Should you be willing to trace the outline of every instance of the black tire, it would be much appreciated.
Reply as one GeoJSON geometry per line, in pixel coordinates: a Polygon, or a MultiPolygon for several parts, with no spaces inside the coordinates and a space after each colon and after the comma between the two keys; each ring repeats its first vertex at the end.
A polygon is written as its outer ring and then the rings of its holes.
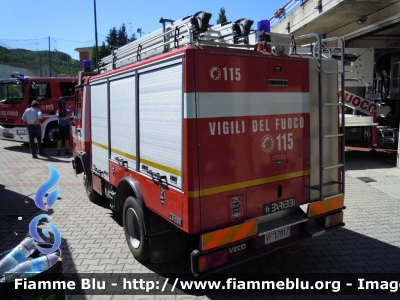
{"type": "Polygon", "coordinates": [[[102,200],[103,198],[103,197],[93,190],[93,187],[92,182],[89,182],[86,175],[84,175],[83,180],[84,185],[86,190],[86,195],[87,193],[88,198],[91,202],[96,203],[102,200]]]}
{"type": "Polygon", "coordinates": [[[56,122],[53,122],[47,125],[45,134],[43,139],[43,143],[47,145],[54,146],[57,144],[57,140],[52,140],[52,138],[54,131],[58,131],[58,126],[56,122]]]}
{"type": "Polygon", "coordinates": [[[150,256],[148,239],[145,234],[145,225],[143,213],[143,210],[137,199],[135,197],[129,196],[125,201],[123,209],[123,225],[126,238],[129,247],[131,252],[137,261],[142,262],[148,261],[150,256]]]}

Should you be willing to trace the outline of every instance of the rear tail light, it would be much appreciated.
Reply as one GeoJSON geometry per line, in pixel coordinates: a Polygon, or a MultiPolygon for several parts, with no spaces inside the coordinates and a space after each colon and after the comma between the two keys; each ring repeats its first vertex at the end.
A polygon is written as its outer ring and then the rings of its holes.
{"type": "Polygon", "coordinates": [[[211,253],[200,256],[199,255],[198,262],[198,268],[200,273],[205,272],[205,271],[222,265],[228,262],[229,261],[228,256],[228,249],[223,249],[221,250],[215,251],[211,253]]]}

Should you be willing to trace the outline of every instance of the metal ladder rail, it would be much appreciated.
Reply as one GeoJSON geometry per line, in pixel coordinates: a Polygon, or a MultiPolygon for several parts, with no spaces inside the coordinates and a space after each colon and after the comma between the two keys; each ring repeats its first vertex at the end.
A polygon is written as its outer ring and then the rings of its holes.
{"type": "MultiPolygon", "coordinates": [[[[188,42],[183,44],[183,45],[187,45],[192,43],[191,35],[189,29],[185,23],[184,25],[180,25],[183,27],[187,27],[188,29],[188,36],[185,36],[175,37],[171,40],[147,47],[143,48],[143,44],[149,43],[152,41],[143,42],[145,43],[141,44],[140,43],[136,49],[136,52],[133,52],[128,55],[121,58],[118,58],[116,62],[115,63],[115,68],[119,68],[125,65],[130,63],[139,61],[141,60],[141,56],[148,53],[149,52],[157,50],[159,48],[161,48],[166,49],[164,48],[171,44],[177,45],[175,44],[180,40],[184,40],[186,37],[188,40],[188,42]],[[132,62],[130,61],[133,57],[134,58],[132,62]]],[[[158,38],[164,36],[174,31],[176,31],[176,27],[156,38],[158,38]]],[[[153,40],[156,39],[155,37],[153,40]]]]}
{"type": "MultiPolygon", "coordinates": [[[[136,50],[136,52],[129,54],[129,55],[122,58],[118,58],[113,64],[113,69],[117,69],[130,64],[135,63],[142,60],[141,56],[150,53],[148,52],[155,51],[160,48],[164,47],[163,49],[171,44],[174,44],[188,37],[179,37],[179,38],[155,45],[149,48],[145,48],[145,50],[139,46],[136,50]]],[[[189,44],[193,43],[192,42],[190,38],[188,43],[181,44],[184,45],[189,44]]],[[[108,67],[110,65],[103,67],[102,66],[102,70],[108,67]]],[[[159,54],[158,52],[153,55],[155,55],[159,54]]],[[[151,57],[151,55],[146,57],[147,58],[151,57]]],[[[173,46],[175,47],[173,48],[179,48],[177,47],[173,46]]]]}
{"type": "MultiPolygon", "coordinates": [[[[315,38],[317,42],[312,51],[312,56],[317,59],[318,65],[318,74],[317,78],[318,94],[318,109],[319,113],[318,124],[318,131],[319,140],[318,138],[319,152],[319,185],[314,187],[314,188],[319,190],[319,199],[324,200],[343,195],[344,193],[344,154],[345,150],[344,145],[344,102],[344,95],[341,96],[341,103],[327,103],[322,100],[322,74],[341,74],[341,85],[344,86],[344,72],[343,67],[344,63],[344,43],[342,39],[338,38],[330,38],[321,40],[317,34],[307,34],[295,38],[295,40],[315,38]],[[342,71],[338,72],[323,71],[322,66],[322,48],[323,42],[329,42],[332,41],[336,41],[340,42],[341,49],[342,71]],[[342,114],[342,133],[338,134],[324,134],[322,126],[323,122],[322,118],[323,106],[340,106],[342,114]],[[323,165],[324,159],[324,138],[336,138],[340,137],[342,162],[337,164],[325,166],[323,165]],[[325,197],[324,192],[324,186],[332,184],[332,182],[326,183],[324,181],[324,171],[334,168],[341,168],[341,182],[333,182],[333,183],[342,185],[341,193],[331,196],[325,197]]],[[[331,55],[330,51],[327,52],[331,55]]]]}
{"type": "Polygon", "coordinates": [[[312,52],[312,56],[317,59],[318,65],[317,85],[318,87],[318,112],[319,116],[318,119],[319,141],[318,139],[319,147],[319,192],[320,196],[319,199],[322,200],[323,198],[323,189],[324,185],[323,166],[322,164],[323,160],[323,149],[322,126],[322,108],[323,104],[322,99],[322,91],[321,76],[322,70],[321,47],[321,41],[320,37],[316,34],[308,34],[295,37],[295,40],[314,38],[317,40],[317,46],[312,52]]]}
{"type": "MultiPolygon", "coordinates": [[[[146,54],[151,51],[155,51],[159,48],[162,48],[164,52],[168,49],[169,45],[173,43],[175,48],[180,47],[179,42],[184,41],[181,46],[193,43],[193,35],[196,29],[192,25],[192,20],[193,16],[189,16],[173,22],[163,18],[159,21],[163,23],[163,27],[153,32],[146,36],[113,50],[113,53],[105,57],[99,61],[99,71],[107,71],[121,67],[127,64],[141,60],[141,55],[146,54]],[[162,21],[171,22],[171,25],[167,27],[162,21]],[[180,32],[181,28],[185,28],[184,32],[180,32]]],[[[211,26],[200,34],[196,39],[197,44],[206,44],[216,46],[244,48],[254,48],[256,45],[247,44],[239,45],[243,42],[234,42],[234,38],[237,34],[234,29],[236,22],[225,22],[227,23],[211,26]]],[[[265,34],[271,36],[271,40],[275,37],[285,38],[289,41],[291,36],[260,31],[250,30],[249,34],[242,35],[241,37],[248,37],[253,34],[265,34]]],[[[290,44],[283,44],[286,46],[290,46],[290,44]]],[[[248,20],[252,22],[252,20],[242,18],[248,20]]]]}
{"type": "MultiPolygon", "coordinates": [[[[175,24],[167,29],[164,25],[161,33],[161,28],[145,38],[139,39],[114,51],[112,54],[102,59],[100,69],[103,70],[111,67],[113,69],[117,68],[132,62],[141,61],[141,55],[160,48],[166,49],[170,44],[174,43],[174,48],[178,48],[180,41],[184,40],[183,45],[188,45],[193,43],[193,37],[194,29],[190,26],[192,18],[188,17],[179,21],[174,22],[175,24]],[[187,29],[184,32],[180,33],[180,29],[185,27],[187,29]]],[[[236,43],[230,43],[228,42],[234,39],[235,33],[233,29],[234,23],[229,22],[219,25],[215,25],[210,27],[199,35],[195,41],[199,44],[206,44],[215,46],[252,48],[252,45],[239,45],[236,43]],[[223,35],[222,31],[228,31],[228,33],[223,35]],[[216,39],[220,42],[215,42],[216,39]],[[228,40],[229,37],[233,37],[228,40]]]]}
{"type": "MultiPolygon", "coordinates": [[[[324,139],[329,138],[340,138],[340,143],[342,163],[324,166],[323,164],[323,156],[320,157],[320,174],[323,174],[324,171],[336,168],[341,168],[341,182],[334,181],[326,183],[322,182],[322,186],[321,188],[321,184],[318,189],[321,191],[322,189],[322,193],[320,192],[320,199],[325,200],[333,198],[339,196],[344,195],[344,180],[345,176],[344,163],[344,155],[345,151],[344,138],[344,121],[342,118],[342,133],[338,134],[324,134],[321,127],[320,132],[320,141],[324,142],[324,139]],[[330,185],[331,184],[341,184],[342,188],[341,193],[336,194],[325,197],[323,190],[324,186],[330,185]]],[[[328,48],[328,57],[332,57],[332,54],[330,50],[324,42],[336,41],[340,43],[341,51],[342,71],[324,71],[321,67],[321,74],[341,74],[341,85],[344,86],[344,70],[343,66],[344,56],[344,43],[342,39],[338,38],[330,38],[321,40],[321,46],[328,48]]],[[[334,103],[321,102],[322,107],[331,106],[336,106],[340,107],[341,117],[344,118],[344,96],[342,96],[342,102],[334,103]]],[[[313,51],[315,54],[315,46],[313,51]]]]}
{"type": "Polygon", "coordinates": [[[235,22],[227,22],[211,26],[207,31],[203,32],[200,38],[204,40],[208,39],[228,44],[235,44],[235,45],[243,43],[246,44],[243,40],[241,41],[238,39],[243,38],[247,38],[256,31],[251,29],[246,30],[241,22],[250,23],[248,24],[253,24],[254,20],[243,18],[235,22]],[[218,35],[215,36],[211,35],[214,33],[218,35]],[[238,28],[241,33],[238,33],[238,28]]]}
{"type": "MultiPolygon", "coordinates": [[[[345,105],[344,104],[344,93],[341,93],[341,97],[340,102],[336,103],[322,103],[323,106],[336,105],[340,106],[341,128],[342,133],[340,134],[323,135],[323,139],[324,138],[340,137],[341,163],[336,165],[326,166],[323,167],[324,170],[335,168],[341,168],[341,187],[342,185],[341,193],[334,196],[345,195],[345,167],[344,169],[345,163],[345,128],[344,109],[345,105]]],[[[344,90],[345,75],[344,64],[344,57],[345,53],[344,48],[344,42],[342,38],[335,37],[331,38],[323,39],[322,42],[328,42],[335,41],[339,44],[341,51],[341,70],[337,72],[324,72],[330,74],[340,74],[340,79],[341,89],[344,90]]],[[[333,54],[329,51],[331,58],[333,54]]],[[[321,198],[321,199],[325,200],[325,197],[321,198]]],[[[332,198],[331,196],[327,198],[332,198]]]]}
{"type": "MultiPolygon", "coordinates": [[[[164,45],[165,41],[165,37],[172,33],[177,27],[179,28],[186,27],[189,34],[189,40],[191,43],[191,35],[192,31],[188,25],[191,23],[192,15],[187,17],[183,18],[176,21],[169,27],[164,31],[165,26],[153,32],[148,35],[138,39],[123,46],[119,48],[114,51],[114,55],[111,54],[103,58],[100,62],[100,68],[104,69],[105,68],[114,62],[131,55],[132,53],[136,53],[138,48],[141,46],[139,45],[148,44],[152,41],[156,41],[156,43],[147,46],[152,47],[156,45],[160,47],[164,45]],[[115,56],[118,56],[117,60],[115,60],[115,56]],[[157,39],[161,39],[158,43],[157,39]]],[[[171,38],[174,38],[173,34],[171,38]]]]}
{"type": "Polygon", "coordinates": [[[159,29],[144,37],[138,39],[123,46],[119,48],[115,49],[114,53],[111,54],[107,56],[100,60],[99,65],[100,63],[100,67],[106,67],[112,64],[113,60],[115,60],[115,56],[122,58],[127,55],[128,55],[133,52],[135,52],[138,46],[139,45],[145,41],[154,39],[154,37],[158,37],[163,35],[162,29],[159,29]]]}
{"type": "MultiPolygon", "coordinates": [[[[182,45],[193,44],[193,36],[195,29],[191,25],[192,15],[174,22],[168,28],[163,23],[163,28],[155,31],[147,36],[132,42],[116,50],[110,55],[104,58],[100,62],[100,70],[108,69],[111,65],[112,69],[122,66],[124,61],[139,61],[142,55],[158,48],[163,48],[165,51],[169,45],[173,43],[176,49],[179,41],[183,40],[185,41],[182,45]],[[179,32],[181,28],[187,28],[183,32],[179,32]],[[136,55],[136,60],[132,59],[136,55]]],[[[197,37],[198,42],[211,45],[219,46],[232,47],[233,45],[215,42],[214,44],[211,42],[216,40],[225,42],[225,37],[234,36],[233,27],[234,23],[228,22],[223,24],[211,26],[197,37]],[[223,35],[222,31],[228,31],[231,29],[227,34],[223,35]]]]}
{"type": "Polygon", "coordinates": [[[146,40],[131,46],[130,48],[126,49],[122,52],[120,51],[115,53],[109,57],[104,58],[100,63],[102,63],[99,69],[104,69],[111,65],[117,65],[122,63],[123,61],[128,60],[133,57],[137,57],[136,61],[140,61],[141,55],[148,52],[158,48],[163,48],[163,47],[176,42],[179,38],[179,40],[186,38],[188,38],[188,44],[192,43],[191,36],[191,32],[186,23],[173,28],[169,30],[164,33],[161,33],[153,37],[146,39],[146,40]],[[171,40],[164,42],[163,38],[181,28],[186,26],[188,36],[183,36],[179,37],[173,36],[171,40]],[[155,43],[151,44],[151,43],[159,39],[163,39],[159,43],[155,43]],[[150,44],[147,48],[142,46],[150,44]]]}
{"type": "Polygon", "coordinates": [[[232,30],[229,31],[229,29],[232,29],[233,23],[231,22],[226,22],[224,23],[211,26],[206,32],[202,33],[201,38],[203,40],[208,39],[217,40],[221,42],[226,42],[225,38],[232,35],[232,30]],[[228,33],[223,35],[223,31],[228,31],[228,33]],[[217,36],[212,36],[212,32],[217,34],[217,36]]]}

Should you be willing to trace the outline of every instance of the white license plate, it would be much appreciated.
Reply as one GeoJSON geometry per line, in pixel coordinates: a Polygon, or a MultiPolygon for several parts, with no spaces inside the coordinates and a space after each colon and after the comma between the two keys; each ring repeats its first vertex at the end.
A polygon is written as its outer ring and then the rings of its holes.
{"type": "Polygon", "coordinates": [[[290,227],[284,227],[286,228],[282,228],[275,231],[270,232],[266,234],[265,235],[265,244],[269,244],[274,242],[285,238],[290,236],[290,227]]]}

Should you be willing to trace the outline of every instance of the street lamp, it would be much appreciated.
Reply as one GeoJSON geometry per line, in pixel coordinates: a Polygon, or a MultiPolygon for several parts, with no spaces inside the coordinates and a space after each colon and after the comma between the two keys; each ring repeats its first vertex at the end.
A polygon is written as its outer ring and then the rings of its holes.
{"type": "Polygon", "coordinates": [[[94,0],[94,13],[95,29],[95,34],[96,50],[96,54],[95,56],[96,60],[95,65],[98,70],[98,44],[97,29],[97,25],[96,8],[96,0],[94,0]]]}
{"type": "Polygon", "coordinates": [[[137,31],[140,35],[141,38],[142,30],[141,28],[138,28],[137,31]]]}

